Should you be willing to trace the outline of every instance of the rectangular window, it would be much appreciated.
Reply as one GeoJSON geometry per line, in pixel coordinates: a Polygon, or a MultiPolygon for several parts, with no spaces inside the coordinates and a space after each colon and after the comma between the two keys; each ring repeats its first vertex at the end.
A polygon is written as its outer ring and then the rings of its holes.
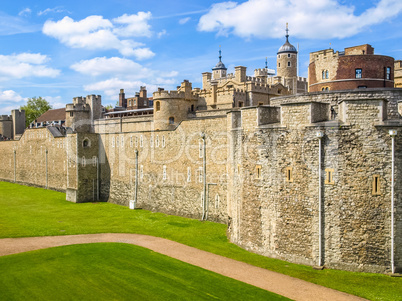
{"type": "Polygon", "coordinates": [[[362,69],[360,68],[356,69],[355,70],[355,78],[362,78],[362,69]]]}
{"type": "Polygon", "coordinates": [[[121,139],[121,147],[124,147],[124,136],[122,136],[121,139]]]}
{"type": "Polygon", "coordinates": [[[382,194],[380,192],[380,175],[373,175],[372,188],[372,194],[374,195],[378,195],[382,194]]]}
{"type": "Polygon", "coordinates": [[[162,147],[165,147],[165,136],[162,136],[162,147]]]}
{"type": "Polygon", "coordinates": [[[93,166],[96,166],[97,164],[97,157],[95,156],[94,155],[92,159],[93,163],[93,166]]]}
{"type": "Polygon", "coordinates": [[[134,137],[130,136],[130,147],[133,147],[133,138],[134,137]]]}
{"type": "Polygon", "coordinates": [[[143,165],[140,165],[140,179],[143,179],[143,165]]]}
{"type": "Polygon", "coordinates": [[[388,67],[386,69],[386,79],[389,80],[391,79],[391,69],[392,68],[388,67]]]}
{"type": "Polygon", "coordinates": [[[167,178],[166,166],[163,166],[163,180],[166,180],[167,178]]]}
{"type": "Polygon", "coordinates": [[[143,137],[141,134],[140,139],[140,147],[143,147],[143,137]]]}
{"type": "Polygon", "coordinates": [[[119,136],[117,136],[116,139],[116,147],[119,147],[119,142],[120,144],[119,140],[119,136]]]}
{"type": "Polygon", "coordinates": [[[135,137],[135,147],[138,147],[138,137],[135,137]]]}
{"type": "Polygon", "coordinates": [[[113,136],[112,139],[112,147],[115,147],[115,140],[113,136]]]}
{"type": "Polygon", "coordinates": [[[329,168],[325,169],[326,176],[325,179],[325,184],[332,184],[333,186],[334,182],[333,176],[334,170],[335,169],[330,168],[329,168]]]}
{"type": "Polygon", "coordinates": [[[151,135],[150,138],[150,147],[153,147],[153,135],[151,135]]]}
{"type": "Polygon", "coordinates": [[[256,177],[257,179],[261,179],[261,165],[257,165],[256,168],[256,177]]]}
{"type": "Polygon", "coordinates": [[[157,135],[155,139],[155,147],[159,147],[159,136],[157,135]]]}
{"type": "Polygon", "coordinates": [[[287,182],[293,182],[293,176],[292,167],[287,167],[285,171],[286,179],[287,182]]]}
{"type": "Polygon", "coordinates": [[[288,64],[288,67],[291,67],[291,62],[289,60],[288,64]]]}
{"type": "Polygon", "coordinates": [[[187,169],[187,182],[191,182],[191,169],[189,166],[187,169]]]}

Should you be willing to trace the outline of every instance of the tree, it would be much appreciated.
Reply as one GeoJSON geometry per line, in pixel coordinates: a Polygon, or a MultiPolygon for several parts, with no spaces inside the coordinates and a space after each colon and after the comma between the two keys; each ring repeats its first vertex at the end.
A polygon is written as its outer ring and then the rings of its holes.
{"type": "Polygon", "coordinates": [[[109,104],[105,106],[105,109],[109,110],[114,108],[113,107],[111,104],[109,104]]]}
{"type": "Polygon", "coordinates": [[[39,96],[38,98],[36,97],[28,98],[27,104],[23,106],[20,107],[21,110],[25,110],[26,120],[26,127],[35,120],[41,115],[50,109],[52,109],[52,106],[43,98],[39,96]]]}

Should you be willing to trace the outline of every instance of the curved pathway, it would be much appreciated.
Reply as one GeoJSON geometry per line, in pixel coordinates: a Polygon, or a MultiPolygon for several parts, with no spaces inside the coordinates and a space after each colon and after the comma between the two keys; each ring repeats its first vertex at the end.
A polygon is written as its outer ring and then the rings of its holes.
{"type": "Polygon", "coordinates": [[[137,234],[107,233],[105,234],[93,234],[39,237],[11,238],[0,239],[0,256],[40,249],[52,247],[86,243],[115,242],[126,243],[140,246],[185,262],[214,272],[284,296],[294,300],[306,301],[321,300],[339,301],[344,300],[366,300],[364,299],[308,282],[231,259],[204,251],[162,238],[137,234]]]}

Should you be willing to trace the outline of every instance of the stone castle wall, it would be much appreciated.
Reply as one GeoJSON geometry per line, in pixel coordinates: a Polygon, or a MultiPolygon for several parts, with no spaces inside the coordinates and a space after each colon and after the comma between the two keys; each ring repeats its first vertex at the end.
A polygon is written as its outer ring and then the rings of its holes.
{"type": "Polygon", "coordinates": [[[62,191],[65,191],[67,187],[67,141],[65,137],[54,137],[47,128],[40,128],[36,129],[27,129],[19,141],[6,141],[0,142],[0,151],[2,155],[2,162],[6,162],[6,164],[1,164],[0,169],[0,178],[3,180],[20,183],[62,191]]]}

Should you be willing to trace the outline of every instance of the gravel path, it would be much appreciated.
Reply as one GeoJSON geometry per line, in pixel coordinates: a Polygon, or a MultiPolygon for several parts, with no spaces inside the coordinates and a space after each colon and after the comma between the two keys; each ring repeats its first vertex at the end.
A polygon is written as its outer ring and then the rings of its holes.
{"type": "Polygon", "coordinates": [[[108,234],[97,234],[75,235],[19,238],[12,238],[0,239],[0,256],[40,249],[52,247],[76,244],[106,242],[115,242],[126,243],[141,246],[182,261],[261,288],[295,300],[305,301],[322,300],[340,301],[343,300],[366,300],[361,298],[354,296],[288,276],[257,267],[241,262],[204,251],[162,238],[136,234],[106,233],[108,234]]]}

